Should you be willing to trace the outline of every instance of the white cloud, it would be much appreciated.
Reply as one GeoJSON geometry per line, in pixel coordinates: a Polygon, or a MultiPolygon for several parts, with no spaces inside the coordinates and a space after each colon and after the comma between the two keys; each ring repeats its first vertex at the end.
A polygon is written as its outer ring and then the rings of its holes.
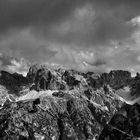
{"type": "Polygon", "coordinates": [[[18,61],[13,59],[12,61],[11,59],[11,65],[8,65],[6,69],[8,71],[12,73],[16,72],[21,74],[25,76],[26,76],[26,75],[28,71],[29,67],[26,61],[22,58],[18,61]]]}

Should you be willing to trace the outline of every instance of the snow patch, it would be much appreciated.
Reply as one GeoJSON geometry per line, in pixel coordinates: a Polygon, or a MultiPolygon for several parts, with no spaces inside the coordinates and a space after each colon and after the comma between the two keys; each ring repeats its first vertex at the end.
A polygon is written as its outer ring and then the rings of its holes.
{"type": "Polygon", "coordinates": [[[57,90],[49,90],[37,92],[38,91],[32,90],[34,91],[31,91],[24,95],[19,97],[19,98],[16,99],[16,102],[20,101],[33,100],[34,100],[41,97],[52,96],[52,93],[57,92],[57,90]]]}

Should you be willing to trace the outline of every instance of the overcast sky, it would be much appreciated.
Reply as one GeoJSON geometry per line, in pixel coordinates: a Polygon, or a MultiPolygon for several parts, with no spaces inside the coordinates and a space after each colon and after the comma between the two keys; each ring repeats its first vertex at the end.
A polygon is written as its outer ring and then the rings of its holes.
{"type": "Polygon", "coordinates": [[[129,70],[134,74],[136,71],[140,72],[140,0],[0,0],[0,61],[1,69],[7,70],[12,72],[15,71],[25,73],[30,63],[45,63],[51,65],[56,64],[84,71],[107,72],[113,69],[118,69],[129,70]]]}

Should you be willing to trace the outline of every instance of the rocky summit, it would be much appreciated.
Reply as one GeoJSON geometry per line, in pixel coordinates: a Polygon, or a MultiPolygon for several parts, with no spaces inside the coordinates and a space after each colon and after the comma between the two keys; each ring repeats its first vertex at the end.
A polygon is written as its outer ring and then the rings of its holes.
{"type": "Polygon", "coordinates": [[[97,74],[93,72],[80,72],[73,70],[62,68],[49,68],[43,65],[34,65],[29,70],[26,77],[16,73],[12,74],[1,70],[0,77],[0,140],[140,140],[140,101],[139,97],[140,81],[140,76],[138,72],[135,77],[131,77],[131,72],[119,70],[114,70],[109,73],[97,74]]]}

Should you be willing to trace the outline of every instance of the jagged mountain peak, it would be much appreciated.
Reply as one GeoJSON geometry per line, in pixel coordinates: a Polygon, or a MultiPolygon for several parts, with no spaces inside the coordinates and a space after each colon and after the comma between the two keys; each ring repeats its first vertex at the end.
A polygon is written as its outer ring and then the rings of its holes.
{"type": "Polygon", "coordinates": [[[125,100],[121,94],[135,91],[137,95],[139,76],[132,78],[130,72],[119,70],[111,71],[110,73],[96,74],[93,72],[79,72],[75,70],[64,69],[62,68],[55,69],[42,65],[34,65],[30,68],[26,77],[22,76],[17,73],[11,74],[1,70],[0,85],[0,94],[1,98],[0,103],[1,106],[0,111],[0,138],[10,140],[12,139],[19,140],[23,139],[28,140],[67,140],[65,139],[74,140],[110,140],[117,139],[115,140],[137,139],[139,137],[139,105],[136,104],[128,105],[129,102],[125,102],[125,100]],[[137,127],[137,129],[133,129],[133,127],[137,127]]]}

